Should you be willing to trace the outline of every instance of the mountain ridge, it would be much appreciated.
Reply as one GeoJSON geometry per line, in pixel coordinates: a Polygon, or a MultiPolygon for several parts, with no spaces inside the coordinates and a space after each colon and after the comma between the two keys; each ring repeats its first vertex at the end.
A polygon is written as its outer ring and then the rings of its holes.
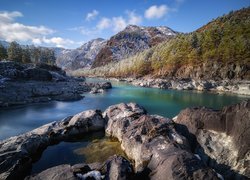
{"type": "Polygon", "coordinates": [[[250,33],[249,29],[250,25],[250,7],[231,12],[226,15],[217,18],[209,22],[205,25],[190,33],[180,34],[168,41],[159,44],[153,47],[128,58],[122,60],[118,62],[113,62],[101,67],[99,67],[86,71],[80,70],[74,74],[77,75],[115,77],[131,77],[135,78],[147,76],[150,76],[154,78],[183,79],[189,78],[194,79],[212,80],[219,81],[224,79],[231,80],[250,80],[250,73],[249,69],[250,59],[250,46],[249,41],[250,37],[250,33]]]}
{"type": "Polygon", "coordinates": [[[100,48],[104,45],[106,41],[105,40],[101,38],[97,38],[89,41],[85,43],[81,46],[79,48],[73,49],[66,49],[64,50],[57,56],[56,63],[58,66],[66,70],[74,70],[80,68],[90,68],[91,65],[96,55],[99,51],[100,48]]]}
{"type": "Polygon", "coordinates": [[[93,63],[92,68],[93,68],[108,64],[109,62],[118,61],[122,59],[126,58],[137,53],[154,46],[164,41],[168,40],[172,38],[178,34],[178,32],[174,31],[168,27],[164,26],[152,27],[139,26],[133,25],[128,25],[125,29],[119,32],[110,38],[107,42],[106,46],[102,48],[98,54],[97,55],[93,63]]]}

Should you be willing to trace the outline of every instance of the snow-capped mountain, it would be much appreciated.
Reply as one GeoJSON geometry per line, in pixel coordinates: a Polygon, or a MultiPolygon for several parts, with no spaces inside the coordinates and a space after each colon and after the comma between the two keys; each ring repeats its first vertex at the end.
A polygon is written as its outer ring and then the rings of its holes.
{"type": "Polygon", "coordinates": [[[75,70],[81,68],[91,67],[93,61],[100,50],[104,46],[106,42],[104,39],[99,38],[90,41],[84,44],[80,47],[76,49],[68,49],[62,50],[58,56],[57,57],[56,64],[66,70],[75,70]]]}
{"type": "Polygon", "coordinates": [[[167,27],[162,26],[156,27],[146,27],[133,25],[129,25],[122,31],[113,36],[108,40],[106,44],[100,51],[96,56],[95,60],[93,63],[92,68],[96,67],[101,66],[113,61],[117,61],[125,58],[135,54],[156,45],[162,42],[172,38],[178,34],[178,33],[167,27]]]}

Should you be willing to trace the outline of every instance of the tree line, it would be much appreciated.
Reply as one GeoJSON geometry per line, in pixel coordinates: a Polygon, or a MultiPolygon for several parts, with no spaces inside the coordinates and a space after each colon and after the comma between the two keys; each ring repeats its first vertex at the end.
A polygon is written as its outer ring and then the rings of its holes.
{"type": "Polygon", "coordinates": [[[250,8],[244,8],[238,11],[232,12],[227,15],[225,15],[214,20],[194,32],[186,34],[180,34],[169,41],[164,42],[150,49],[118,62],[108,64],[108,65],[88,70],[78,70],[75,75],[93,75],[104,76],[119,77],[140,76],[144,76],[149,74],[159,76],[166,76],[172,73],[176,69],[187,66],[201,66],[210,63],[218,63],[226,65],[230,63],[239,64],[244,64],[248,65],[250,62],[250,29],[249,31],[250,23],[250,8]]]}
{"type": "Polygon", "coordinates": [[[55,57],[54,50],[49,48],[42,47],[28,46],[22,46],[16,42],[11,42],[8,48],[5,48],[1,43],[0,46],[0,61],[3,60],[8,60],[20,62],[25,63],[39,63],[54,64],[56,59],[55,57]]]}

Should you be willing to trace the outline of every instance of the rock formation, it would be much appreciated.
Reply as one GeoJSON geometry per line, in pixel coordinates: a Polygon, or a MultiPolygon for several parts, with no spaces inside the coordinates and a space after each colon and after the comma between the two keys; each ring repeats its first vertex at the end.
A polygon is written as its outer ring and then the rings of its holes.
{"type": "Polygon", "coordinates": [[[4,107],[23,104],[41,102],[45,102],[53,100],[68,101],[74,100],[78,100],[83,98],[82,93],[89,91],[95,87],[99,89],[107,89],[112,87],[110,83],[86,83],[84,78],[75,78],[67,76],[65,72],[61,68],[44,64],[39,64],[35,65],[31,64],[21,64],[21,63],[6,61],[8,62],[0,62],[0,107],[4,107]]]}
{"type": "Polygon", "coordinates": [[[108,107],[103,113],[98,110],[91,110],[82,112],[74,116],[68,117],[60,121],[50,123],[25,134],[13,137],[0,142],[0,179],[10,179],[26,177],[26,179],[86,179],[90,178],[101,179],[155,179],[159,180],[164,179],[222,179],[221,173],[227,179],[245,179],[250,178],[249,163],[249,151],[250,145],[248,140],[250,133],[249,129],[250,105],[250,100],[223,108],[221,111],[217,111],[205,108],[190,108],[183,110],[174,120],[155,115],[148,115],[145,109],[134,103],[130,103],[126,104],[122,103],[108,107]],[[50,168],[40,173],[27,176],[32,164],[45,148],[58,142],[68,140],[77,136],[82,136],[94,131],[105,131],[107,136],[111,136],[117,138],[121,145],[129,160],[120,156],[113,156],[103,163],[67,165],[61,165],[50,168]]]}
{"type": "MultiPolygon", "coordinates": [[[[180,113],[175,121],[175,122],[183,125],[187,128],[185,134],[188,134],[189,140],[193,145],[194,150],[200,155],[203,161],[220,173],[227,179],[228,178],[239,179],[243,177],[241,175],[245,176],[250,177],[250,169],[249,165],[250,151],[250,101],[248,100],[236,105],[228,106],[224,108],[220,111],[216,111],[206,108],[189,108],[182,111],[180,113]]],[[[182,132],[184,132],[182,128],[180,128],[182,132]]]]}

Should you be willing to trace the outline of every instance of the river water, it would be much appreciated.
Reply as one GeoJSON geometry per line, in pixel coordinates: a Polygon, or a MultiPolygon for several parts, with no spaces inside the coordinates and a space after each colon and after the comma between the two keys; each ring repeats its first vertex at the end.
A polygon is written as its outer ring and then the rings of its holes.
{"type": "MultiPolygon", "coordinates": [[[[219,109],[226,105],[237,103],[247,98],[244,96],[221,94],[217,94],[202,92],[167,90],[163,90],[159,89],[138,87],[132,86],[125,83],[117,82],[112,82],[113,88],[102,94],[92,94],[86,93],[85,98],[79,101],[69,102],[53,102],[29,105],[4,109],[0,109],[0,140],[29,131],[42,125],[50,122],[60,120],[70,115],[73,115],[82,111],[90,109],[99,109],[104,110],[111,105],[123,102],[135,102],[143,106],[147,110],[149,114],[156,114],[171,118],[175,116],[183,109],[187,107],[202,106],[210,107],[215,109],[219,109]]],[[[76,142],[63,142],[55,146],[50,147],[45,150],[40,160],[34,165],[33,172],[38,172],[48,167],[64,163],[70,163],[72,164],[84,161],[84,153],[86,149],[82,153],[81,148],[86,147],[92,143],[97,141],[97,147],[101,144],[109,144],[112,150],[113,145],[113,141],[107,139],[103,143],[103,135],[95,134],[88,138],[84,138],[76,142]]]]}

